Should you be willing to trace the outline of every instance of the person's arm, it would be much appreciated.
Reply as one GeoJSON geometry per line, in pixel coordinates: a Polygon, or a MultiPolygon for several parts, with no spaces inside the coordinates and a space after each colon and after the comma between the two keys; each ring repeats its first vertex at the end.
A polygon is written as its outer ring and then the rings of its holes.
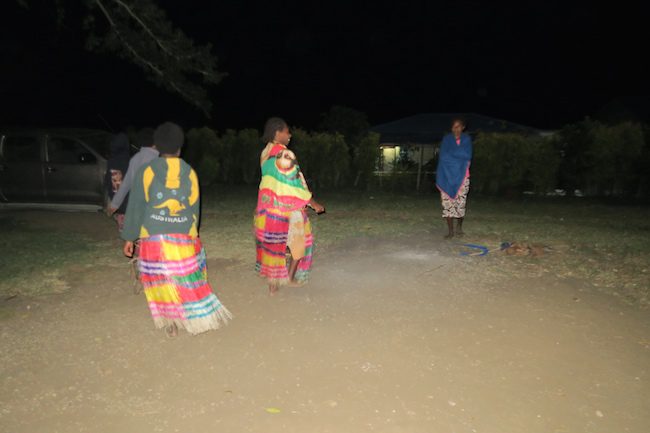
{"type": "Polygon", "coordinates": [[[140,163],[139,153],[129,160],[129,165],[126,174],[123,179],[120,186],[111,201],[110,207],[113,212],[120,208],[126,196],[129,192],[132,186],[135,174],[138,170],[138,166],[140,163]]]}
{"type": "Polygon", "coordinates": [[[126,241],[123,248],[123,253],[125,256],[130,258],[133,257],[134,252],[135,248],[135,245],[133,241],[126,241]]]}
{"type": "Polygon", "coordinates": [[[194,220],[196,230],[198,236],[198,231],[200,224],[200,189],[199,185],[198,178],[195,171],[191,169],[189,177],[191,184],[191,188],[189,200],[189,204],[191,209],[192,214],[196,217],[195,222],[194,220]]]}
{"type": "Polygon", "coordinates": [[[108,167],[104,176],[104,185],[105,199],[104,206],[106,206],[104,210],[106,212],[107,216],[111,217],[115,213],[116,209],[113,209],[111,203],[112,197],[113,199],[114,193],[112,187],[112,180],[111,171],[108,167]]]}
{"type": "Polygon", "coordinates": [[[104,177],[104,183],[103,181],[104,190],[109,198],[112,198],[113,193],[112,188],[112,178],[110,166],[106,169],[106,171],[104,177]]]}
{"type": "Polygon", "coordinates": [[[144,214],[147,203],[144,188],[144,180],[145,170],[151,170],[150,167],[143,167],[143,169],[138,170],[138,174],[134,176],[132,189],[129,198],[125,217],[124,226],[121,235],[122,239],[129,241],[134,241],[140,236],[140,232],[144,219],[144,214]]]}
{"type": "Polygon", "coordinates": [[[317,213],[319,214],[324,212],[325,210],[324,206],[323,206],[316,201],[313,197],[310,200],[308,205],[317,213]]]}

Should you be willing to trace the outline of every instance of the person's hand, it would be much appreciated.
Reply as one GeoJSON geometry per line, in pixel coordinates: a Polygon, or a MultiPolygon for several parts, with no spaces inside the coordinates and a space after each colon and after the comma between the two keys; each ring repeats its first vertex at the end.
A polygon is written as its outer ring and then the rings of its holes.
{"type": "Polygon", "coordinates": [[[123,248],[123,252],[125,256],[130,258],[133,257],[134,249],[134,243],[131,241],[126,241],[123,248]]]}
{"type": "Polygon", "coordinates": [[[321,205],[317,202],[312,200],[312,201],[310,204],[312,208],[315,212],[319,214],[324,212],[325,210],[324,206],[321,205]]]}
{"type": "Polygon", "coordinates": [[[112,216],[117,210],[118,209],[110,206],[107,209],[107,214],[108,216],[112,216]]]}

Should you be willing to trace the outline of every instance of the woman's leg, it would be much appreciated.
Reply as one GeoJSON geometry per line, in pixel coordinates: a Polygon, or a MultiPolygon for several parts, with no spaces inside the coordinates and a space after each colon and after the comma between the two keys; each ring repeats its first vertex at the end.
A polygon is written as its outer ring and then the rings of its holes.
{"type": "Polygon", "coordinates": [[[291,283],[295,283],[295,275],[299,264],[301,260],[302,259],[293,259],[295,260],[291,260],[288,271],[290,280],[291,283]]]}
{"type": "Polygon", "coordinates": [[[295,277],[297,270],[302,258],[305,257],[306,251],[305,217],[304,211],[293,211],[290,218],[290,224],[289,228],[287,246],[290,253],[288,256],[289,263],[288,272],[290,284],[294,285],[297,284],[295,277]]]}
{"type": "Polygon", "coordinates": [[[454,229],[453,218],[449,217],[445,217],[445,219],[447,223],[448,229],[448,233],[445,237],[445,239],[449,239],[453,238],[454,234],[454,229]]]}
{"type": "Polygon", "coordinates": [[[456,234],[459,236],[465,235],[462,228],[466,211],[467,196],[468,194],[470,181],[468,176],[465,180],[463,184],[456,200],[456,210],[458,217],[457,227],[456,234]]]}
{"type": "Polygon", "coordinates": [[[453,209],[453,200],[445,193],[441,189],[440,193],[442,208],[443,208],[442,215],[446,221],[448,229],[448,234],[444,236],[445,239],[449,239],[453,238],[454,234],[453,209]]]}
{"type": "Polygon", "coordinates": [[[267,280],[270,295],[275,295],[278,291],[280,286],[288,277],[285,263],[277,261],[278,255],[286,253],[286,239],[282,239],[281,235],[283,231],[288,230],[289,222],[289,217],[282,212],[271,210],[261,210],[255,216],[254,223],[256,238],[256,269],[259,275],[263,277],[267,280]]]}

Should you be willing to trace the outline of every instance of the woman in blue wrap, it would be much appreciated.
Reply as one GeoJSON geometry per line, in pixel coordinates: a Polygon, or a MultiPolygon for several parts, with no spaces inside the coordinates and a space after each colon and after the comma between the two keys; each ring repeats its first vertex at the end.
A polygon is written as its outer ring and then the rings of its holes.
{"type": "Polygon", "coordinates": [[[466,126],[464,120],[456,117],[452,122],[451,133],[446,135],[443,139],[440,148],[436,177],[436,186],[440,191],[443,210],[442,217],[446,219],[449,233],[444,237],[448,239],[463,235],[462,225],[465,215],[466,202],[470,181],[470,174],[469,170],[472,156],[472,141],[470,136],[463,132],[466,126]],[[454,220],[458,221],[454,232],[454,220]]]}

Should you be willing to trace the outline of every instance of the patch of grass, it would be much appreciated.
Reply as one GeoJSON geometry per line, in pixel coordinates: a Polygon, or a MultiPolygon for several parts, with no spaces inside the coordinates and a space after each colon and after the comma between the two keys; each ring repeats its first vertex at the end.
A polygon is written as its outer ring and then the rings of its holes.
{"type": "MultiPolygon", "coordinates": [[[[487,257],[459,258],[459,266],[467,266],[467,274],[480,275],[482,280],[493,278],[550,275],[585,280],[604,291],[618,295],[626,301],[646,306],[650,304],[650,221],[647,207],[614,205],[586,199],[558,198],[527,198],[516,201],[470,195],[465,226],[467,237],[445,244],[450,251],[460,253],[463,243],[474,243],[497,249],[501,242],[521,242],[538,243],[549,247],[549,253],[542,257],[512,257],[493,252],[487,257]]],[[[62,291],[67,287],[66,278],[72,264],[83,266],[101,257],[104,262],[119,254],[107,254],[111,246],[88,240],[68,229],[39,228],[37,224],[27,224],[0,214],[0,272],[3,277],[0,283],[0,294],[3,298],[16,294],[31,296],[62,291]]],[[[415,195],[357,192],[327,193],[316,196],[328,211],[322,216],[310,215],[316,237],[317,251],[335,247],[341,242],[359,237],[397,238],[416,235],[442,237],[446,230],[441,214],[439,200],[436,194],[415,195]]],[[[229,187],[218,185],[203,191],[201,236],[210,258],[236,259],[253,267],[255,252],[252,224],[257,195],[257,187],[229,187]]]]}
{"type": "MultiPolygon", "coordinates": [[[[503,241],[520,241],[543,244],[552,249],[547,258],[538,261],[528,260],[532,267],[536,267],[538,272],[550,272],[562,278],[577,278],[587,280],[604,291],[618,295],[628,302],[650,305],[650,226],[647,207],[613,205],[594,200],[573,198],[533,199],[517,201],[498,200],[479,197],[472,202],[468,215],[468,230],[472,235],[471,240],[493,245],[503,241]]],[[[518,262],[510,257],[509,262],[518,262]]]]}
{"type": "MultiPolygon", "coordinates": [[[[358,236],[386,236],[397,237],[427,230],[433,226],[433,209],[435,205],[429,198],[388,195],[375,197],[364,193],[354,192],[350,193],[328,193],[316,198],[326,207],[327,214],[319,216],[312,212],[309,214],[319,249],[330,247],[338,242],[358,236]]],[[[257,196],[257,188],[239,188],[224,192],[214,192],[204,193],[202,214],[201,237],[210,257],[234,258],[239,260],[248,261],[254,260],[255,248],[252,225],[257,196]]]]}
{"type": "MultiPolygon", "coordinates": [[[[253,257],[255,247],[252,226],[257,197],[256,189],[250,188],[237,187],[233,189],[218,191],[212,190],[203,192],[201,224],[200,233],[202,241],[206,248],[209,258],[225,258],[248,261],[253,257]]],[[[225,188],[223,185],[216,188],[225,188]]]]}
{"type": "MultiPolygon", "coordinates": [[[[647,207],[613,205],[583,198],[525,198],[517,201],[470,195],[465,228],[467,236],[458,242],[476,243],[497,249],[502,242],[525,242],[541,244],[549,248],[549,253],[541,258],[503,256],[495,253],[487,260],[467,262],[487,273],[536,276],[548,273],[564,278],[576,278],[586,280],[608,293],[618,294],[627,301],[650,306],[650,221],[647,207]]],[[[326,208],[328,213],[322,216],[310,215],[319,249],[335,245],[341,241],[357,237],[397,237],[418,234],[429,236],[442,236],[446,230],[441,214],[438,195],[432,194],[418,195],[356,192],[334,193],[320,194],[317,198],[326,208]]],[[[210,256],[231,258],[251,262],[254,256],[252,221],[257,192],[255,188],[236,188],[228,191],[204,194],[203,222],[201,234],[210,256]]]]}
{"type": "Polygon", "coordinates": [[[36,227],[27,223],[19,221],[10,216],[1,216],[0,221],[0,249],[2,253],[0,264],[0,298],[5,299],[14,295],[33,296],[65,292],[69,287],[64,275],[65,269],[75,263],[90,263],[91,257],[90,253],[95,247],[83,237],[73,233],[36,227]]]}

